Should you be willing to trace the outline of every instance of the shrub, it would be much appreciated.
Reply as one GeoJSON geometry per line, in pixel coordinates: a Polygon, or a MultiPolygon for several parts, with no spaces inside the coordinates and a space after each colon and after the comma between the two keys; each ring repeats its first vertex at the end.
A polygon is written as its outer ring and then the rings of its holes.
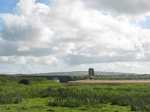
{"type": "Polygon", "coordinates": [[[29,85],[31,82],[27,79],[23,79],[19,81],[20,84],[29,85]]]}
{"type": "Polygon", "coordinates": [[[22,100],[22,96],[19,94],[5,94],[7,95],[3,94],[1,95],[0,96],[0,104],[8,104],[15,103],[16,104],[21,102],[22,100]]]}

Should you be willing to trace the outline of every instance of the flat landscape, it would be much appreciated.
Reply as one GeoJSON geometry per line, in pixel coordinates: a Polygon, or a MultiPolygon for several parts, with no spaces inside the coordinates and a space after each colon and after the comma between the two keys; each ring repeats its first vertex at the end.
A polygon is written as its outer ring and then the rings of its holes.
{"type": "Polygon", "coordinates": [[[150,0],[0,0],[0,112],[150,112],[150,0]]]}
{"type": "MultiPolygon", "coordinates": [[[[49,77],[39,76],[0,76],[0,112],[150,112],[150,85],[149,80],[86,80],[76,80],[78,77],[74,77],[74,82],[65,82],[61,83],[56,80],[49,80],[49,77]],[[131,82],[135,82],[132,85],[131,82]]],[[[80,76],[78,79],[82,79],[80,76]]]]}

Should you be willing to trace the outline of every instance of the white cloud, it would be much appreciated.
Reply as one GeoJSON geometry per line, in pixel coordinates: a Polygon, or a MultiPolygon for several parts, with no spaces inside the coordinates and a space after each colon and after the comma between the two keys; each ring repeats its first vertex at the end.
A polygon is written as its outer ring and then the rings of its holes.
{"type": "MultiPolygon", "coordinates": [[[[149,29],[143,29],[139,27],[141,26],[136,26],[131,23],[135,18],[131,21],[130,15],[134,13],[139,14],[144,14],[149,12],[149,8],[145,8],[147,7],[146,1],[141,2],[137,0],[133,0],[137,4],[141,3],[142,5],[138,11],[131,7],[133,4],[127,0],[122,8],[114,3],[120,3],[120,1],[113,3],[111,8],[110,6],[110,2],[101,0],[100,1],[94,0],[90,1],[76,0],[73,1],[69,0],[57,0],[53,6],[49,6],[39,3],[34,0],[20,0],[17,6],[18,12],[17,14],[3,14],[2,17],[4,21],[4,29],[1,33],[0,44],[0,61],[3,63],[26,64],[30,63],[33,64],[37,64],[56,65],[67,66],[71,68],[74,66],[86,65],[98,63],[101,64],[107,63],[107,67],[111,63],[119,68],[115,71],[123,70],[118,66],[122,66],[116,62],[125,63],[130,66],[132,62],[133,63],[139,64],[146,61],[150,62],[150,38],[149,29]],[[120,12],[126,14],[124,15],[117,13],[119,16],[114,16],[110,13],[114,13],[111,10],[120,11],[118,10],[121,8],[120,12]],[[105,14],[102,10],[96,7],[104,9],[111,9],[109,10],[105,10],[109,13],[105,14]],[[92,3],[93,8],[89,8],[89,2],[92,3]],[[126,8],[129,3],[132,5],[127,10],[126,8]]],[[[142,15],[141,18],[145,18],[142,15]]],[[[142,70],[145,67],[141,67],[142,70]]]]}
{"type": "Polygon", "coordinates": [[[58,60],[53,56],[49,56],[51,55],[47,56],[36,57],[32,56],[1,56],[0,58],[0,62],[3,63],[8,63],[13,64],[11,63],[18,64],[40,64],[44,65],[42,64],[51,65],[56,65],[58,60]]]}

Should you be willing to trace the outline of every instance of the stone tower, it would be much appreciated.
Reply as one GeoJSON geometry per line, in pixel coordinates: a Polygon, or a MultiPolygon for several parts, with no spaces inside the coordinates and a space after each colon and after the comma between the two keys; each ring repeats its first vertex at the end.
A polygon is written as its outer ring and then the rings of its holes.
{"type": "Polygon", "coordinates": [[[89,72],[88,70],[89,74],[89,78],[92,79],[93,79],[94,75],[94,69],[93,68],[89,68],[89,72]]]}

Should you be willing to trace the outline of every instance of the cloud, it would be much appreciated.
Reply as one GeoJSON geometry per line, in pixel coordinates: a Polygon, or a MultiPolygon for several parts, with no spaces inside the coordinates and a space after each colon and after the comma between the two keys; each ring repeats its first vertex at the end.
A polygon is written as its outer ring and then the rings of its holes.
{"type": "Polygon", "coordinates": [[[141,63],[149,60],[150,54],[150,37],[149,29],[143,29],[142,27],[131,24],[132,22],[128,15],[119,15],[122,14],[143,14],[149,12],[148,3],[145,1],[140,1],[136,0],[130,1],[124,1],[123,6],[118,6],[121,4],[118,0],[111,3],[113,1],[94,0],[90,1],[76,0],[72,1],[68,0],[58,0],[54,3],[50,5],[44,4],[35,0],[20,0],[17,5],[17,11],[15,14],[9,13],[5,14],[1,14],[1,18],[2,18],[4,22],[3,29],[0,35],[0,63],[19,64],[30,64],[54,66],[58,66],[64,68],[65,65],[71,68],[75,66],[94,64],[101,64],[106,63],[107,67],[109,63],[113,63],[113,66],[117,66],[119,71],[121,64],[116,65],[117,62],[124,63],[133,63],[137,62],[141,63]],[[116,16],[111,15],[114,11],[120,16],[116,16]],[[103,12],[105,9],[108,13],[107,15],[103,12]],[[134,4],[138,7],[136,11],[134,4]]]}
{"type": "Polygon", "coordinates": [[[133,1],[129,0],[88,0],[84,3],[86,3],[88,7],[90,7],[98,9],[104,11],[117,13],[122,14],[133,15],[137,15],[147,13],[149,13],[150,9],[150,5],[148,0],[131,0],[133,1]]]}
{"type": "Polygon", "coordinates": [[[32,56],[1,56],[0,59],[1,64],[2,63],[6,63],[6,64],[10,63],[11,65],[11,63],[16,64],[25,64],[23,65],[28,64],[41,64],[41,65],[45,64],[49,65],[53,65],[57,64],[57,59],[54,57],[49,55],[49,56],[36,57],[32,56]]]}

